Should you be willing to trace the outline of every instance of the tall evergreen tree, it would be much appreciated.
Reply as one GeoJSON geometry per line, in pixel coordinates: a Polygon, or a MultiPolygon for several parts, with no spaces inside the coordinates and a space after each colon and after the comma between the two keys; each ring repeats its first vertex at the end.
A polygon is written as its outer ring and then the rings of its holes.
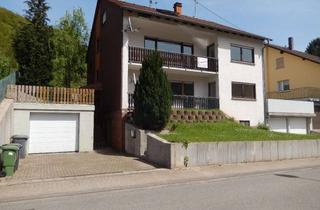
{"type": "Polygon", "coordinates": [[[134,99],[134,111],[133,115],[135,124],[140,127],[144,129],[153,130],[160,130],[164,128],[168,122],[171,112],[171,108],[172,92],[166,75],[162,68],[162,60],[158,52],[155,52],[145,59],[142,65],[140,73],[139,80],[135,86],[134,99]]]}
{"type": "Polygon", "coordinates": [[[48,20],[47,14],[49,7],[45,0],[28,0],[24,2],[28,5],[28,9],[25,16],[29,23],[19,29],[14,39],[13,46],[16,59],[19,65],[19,71],[20,75],[18,79],[18,84],[35,85],[48,85],[52,77],[52,50],[50,44],[50,38],[52,35],[52,29],[48,25],[49,18],[48,20]]]}
{"type": "Polygon", "coordinates": [[[317,38],[311,41],[308,46],[306,50],[306,53],[313,55],[318,56],[320,57],[320,37],[318,38],[317,38]]]}

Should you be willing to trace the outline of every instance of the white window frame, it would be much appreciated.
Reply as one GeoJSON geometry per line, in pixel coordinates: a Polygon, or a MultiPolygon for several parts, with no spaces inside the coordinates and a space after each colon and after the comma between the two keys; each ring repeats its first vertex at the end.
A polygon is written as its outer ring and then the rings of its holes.
{"type": "Polygon", "coordinates": [[[290,84],[289,80],[281,80],[283,81],[278,81],[278,91],[280,92],[289,91],[290,89],[290,84]],[[284,87],[288,87],[287,89],[284,87]]]}

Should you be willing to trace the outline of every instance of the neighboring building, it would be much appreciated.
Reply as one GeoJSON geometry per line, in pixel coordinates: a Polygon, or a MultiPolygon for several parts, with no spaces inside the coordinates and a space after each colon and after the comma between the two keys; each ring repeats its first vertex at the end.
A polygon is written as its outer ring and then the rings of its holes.
{"type": "Polygon", "coordinates": [[[134,85],[139,76],[139,71],[143,58],[155,50],[159,50],[164,62],[164,67],[173,91],[173,108],[199,108],[204,109],[219,108],[228,115],[245,124],[255,126],[264,122],[263,57],[264,37],[219,24],[183,15],[182,3],[176,3],[173,11],[164,10],[151,8],[115,0],[99,0],[97,4],[88,52],[88,85],[96,88],[96,118],[95,133],[98,144],[107,143],[120,150],[124,148],[123,138],[124,120],[128,110],[132,108],[132,95],[134,91],[134,85]]]}
{"type": "Polygon", "coordinates": [[[277,99],[267,99],[268,111],[268,123],[270,130],[278,132],[300,134],[309,134],[311,127],[311,118],[315,117],[314,110],[314,103],[307,101],[285,100],[277,99]]]}
{"type": "Polygon", "coordinates": [[[314,102],[314,109],[316,113],[316,117],[314,117],[312,122],[313,126],[313,129],[320,129],[320,57],[314,56],[303,52],[297,51],[293,49],[293,38],[289,38],[288,47],[282,47],[270,44],[265,46],[265,55],[266,83],[268,95],[268,98],[279,99],[287,99],[311,101],[314,102]]]}

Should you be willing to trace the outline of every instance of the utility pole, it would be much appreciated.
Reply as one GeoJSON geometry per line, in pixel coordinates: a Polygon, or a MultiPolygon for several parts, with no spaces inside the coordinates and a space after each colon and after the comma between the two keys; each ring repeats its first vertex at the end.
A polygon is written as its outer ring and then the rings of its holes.
{"type": "Polygon", "coordinates": [[[196,0],[194,0],[194,17],[198,16],[197,15],[197,9],[198,1],[196,0]]]}

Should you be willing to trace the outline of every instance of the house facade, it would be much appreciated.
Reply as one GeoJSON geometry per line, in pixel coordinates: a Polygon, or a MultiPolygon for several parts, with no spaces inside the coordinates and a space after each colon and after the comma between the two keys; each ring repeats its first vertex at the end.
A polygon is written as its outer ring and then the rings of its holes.
{"type": "Polygon", "coordinates": [[[309,101],[314,102],[314,109],[316,116],[312,121],[312,125],[313,129],[320,129],[320,57],[310,55],[306,53],[294,50],[293,38],[289,38],[288,43],[288,47],[284,47],[268,44],[265,49],[266,88],[268,93],[267,96],[271,99],[285,99],[309,101]]]}
{"type": "Polygon", "coordinates": [[[132,96],[136,82],[139,78],[140,68],[145,57],[154,51],[158,51],[163,60],[163,68],[171,85],[173,93],[173,109],[187,108],[204,109],[221,109],[224,113],[246,125],[254,126],[264,122],[264,93],[263,50],[265,38],[260,36],[215,23],[183,15],[183,8],[181,3],[176,3],[171,11],[151,8],[125,2],[113,0],[98,0],[90,42],[88,57],[88,85],[96,88],[96,129],[96,137],[118,149],[123,149],[123,136],[124,120],[127,112],[133,108],[132,96]]]}

